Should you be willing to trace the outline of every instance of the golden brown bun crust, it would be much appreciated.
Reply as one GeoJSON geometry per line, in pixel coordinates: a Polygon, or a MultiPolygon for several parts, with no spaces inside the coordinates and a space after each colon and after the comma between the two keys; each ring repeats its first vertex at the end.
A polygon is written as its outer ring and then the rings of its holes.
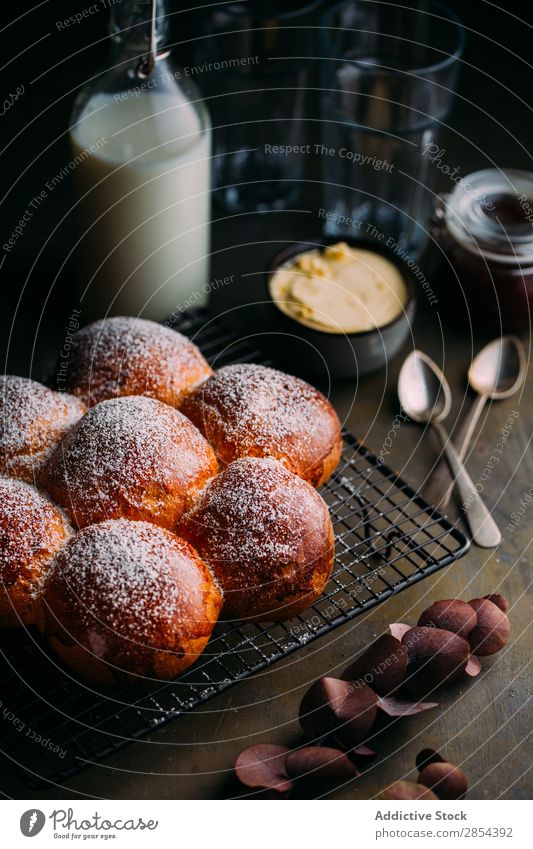
{"type": "Polygon", "coordinates": [[[62,512],[34,487],[20,480],[0,476],[0,627],[14,627],[24,624],[35,624],[35,608],[44,578],[56,553],[65,543],[71,534],[72,530],[62,512]]]}
{"type": "Polygon", "coordinates": [[[231,464],[207,486],[199,503],[181,520],[177,533],[189,540],[212,570],[224,593],[224,613],[227,618],[266,621],[279,621],[287,619],[306,609],[322,592],[331,572],[334,556],[334,536],[327,506],[321,497],[310,485],[287,470],[277,461],[267,458],[244,458],[231,464]]]}
{"type": "Polygon", "coordinates": [[[0,376],[0,472],[33,483],[50,454],[64,435],[79,419],[86,411],[85,405],[78,399],[66,393],[56,392],[33,380],[11,375],[0,376]]]}
{"type": "Polygon", "coordinates": [[[172,530],[183,512],[192,506],[208,479],[217,473],[217,461],[209,444],[189,420],[176,410],[154,399],[143,397],[131,396],[105,401],[90,409],[58,446],[43,470],[41,483],[57,503],[63,506],[77,528],[107,519],[122,518],[150,521],[172,530]]]}
{"type": "Polygon", "coordinates": [[[224,366],[185,399],[181,409],[201,431],[213,447],[220,461],[226,464],[245,456],[272,457],[280,461],[291,471],[317,487],[327,480],[339,462],[342,445],[340,422],[331,404],[319,391],[302,380],[267,367],[251,364],[224,366]]]}
{"type": "Polygon", "coordinates": [[[172,533],[148,523],[123,520],[111,520],[84,529],[76,534],[58,555],[45,584],[38,625],[52,647],[70,667],[86,678],[106,683],[113,683],[131,675],[165,679],[175,676],[193,663],[207,644],[222,603],[221,593],[209,570],[189,544],[172,533]]]}
{"type": "Polygon", "coordinates": [[[66,388],[90,406],[111,398],[134,395],[144,395],[178,408],[186,394],[212,374],[212,370],[197,347],[184,335],[151,321],[130,317],[113,317],[92,323],[74,334],[70,354],[66,388]]]}

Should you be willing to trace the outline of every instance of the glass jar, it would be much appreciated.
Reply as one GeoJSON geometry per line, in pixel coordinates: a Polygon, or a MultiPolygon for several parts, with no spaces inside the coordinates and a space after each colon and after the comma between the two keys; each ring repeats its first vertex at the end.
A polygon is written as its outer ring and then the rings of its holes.
{"type": "Polygon", "coordinates": [[[84,321],[110,314],[140,315],[159,320],[173,312],[205,302],[209,275],[210,169],[211,126],[209,114],[196,86],[173,64],[167,44],[167,13],[165,0],[132,0],[111,6],[111,51],[107,67],[80,92],[74,104],[70,131],[82,260],[80,264],[81,302],[84,321]]]}
{"type": "Polygon", "coordinates": [[[520,332],[529,329],[531,310],[533,306],[533,173],[514,169],[485,169],[460,179],[450,195],[441,196],[436,212],[436,238],[448,262],[442,265],[439,273],[441,297],[457,305],[456,294],[464,297],[472,324],[483,322],[487,329],[520,332]],[[454,292],[454,282],[459,284],[461,292],[454,292]]]}

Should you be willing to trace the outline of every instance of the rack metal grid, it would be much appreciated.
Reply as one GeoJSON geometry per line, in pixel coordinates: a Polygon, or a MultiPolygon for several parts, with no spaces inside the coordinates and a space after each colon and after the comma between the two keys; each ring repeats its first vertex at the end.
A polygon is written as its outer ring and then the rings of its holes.
{"type": "MultiPolygon", "coordinates": [[[[288,622],[270,625],[219,623],[203,656],[176,681],[132,684],[112,691],[91,687],[71,676],[47,649],[36,633],[5,632],[0,638],[0,749],[24,774],[30,785],[46,781],[58,782],[146,734],[225,689],[337,627],[462,556],[469,546],[464,536],[349,433],[345,432],[342,459],[336,472],[320,491],[329,506],[336,537],[336,564],[325,594],[305,613],[288,622]]],[[[217,367],[232,362],[266,362],[265,357],[230,327],[204,310],[193,310],[181,316],[176,328],[190,336],[217,367]]]]}

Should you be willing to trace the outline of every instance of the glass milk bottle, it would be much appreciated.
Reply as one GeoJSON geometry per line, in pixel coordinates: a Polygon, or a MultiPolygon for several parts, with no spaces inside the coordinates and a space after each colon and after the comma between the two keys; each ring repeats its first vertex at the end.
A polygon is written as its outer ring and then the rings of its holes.
{"type": "Polygon", "coordinates": [[[167,44],[167,3],[160,0],[124,0],[111,6],[112,51],[106,69],[80,92],[75,103],[70,128],[76,196],[75,213],[79,224],[80,296],[84,321],[107,315],[139,315],[158,320],[189,306],[198,306],[206,301],[209,259],[210,169],[211,125],[208,111],[196,88],[171,62],[167,44]]]}

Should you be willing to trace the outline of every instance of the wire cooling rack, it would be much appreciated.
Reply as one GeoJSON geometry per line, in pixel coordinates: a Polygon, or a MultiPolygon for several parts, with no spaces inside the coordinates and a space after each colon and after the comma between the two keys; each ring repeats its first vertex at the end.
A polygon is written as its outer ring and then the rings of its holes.
{"type": "MultiPolygon", "coordinates": [[[[70,675],[47,649],[36,633],[6,632],[0,636],[0,748],[23,773],[29,784],[62,780],[191,709],[240,680],[264,668],[462,556],[469,546],[465,537],[351,435],[345,431],[342,458],[337,471],[320,491],[329,506],[336,537],[336,564],[325,594],[305,613],[288,622],[269,626],[220,623],[199,661],[176,681],[133,684],[111,691],[88,686],[70,675]]],[[[231,362],[267,362],[263,356],[222,321],[201,309],[183,314],[175,327],[193,338],[209,360],[218,367],[231,362]]]]}

